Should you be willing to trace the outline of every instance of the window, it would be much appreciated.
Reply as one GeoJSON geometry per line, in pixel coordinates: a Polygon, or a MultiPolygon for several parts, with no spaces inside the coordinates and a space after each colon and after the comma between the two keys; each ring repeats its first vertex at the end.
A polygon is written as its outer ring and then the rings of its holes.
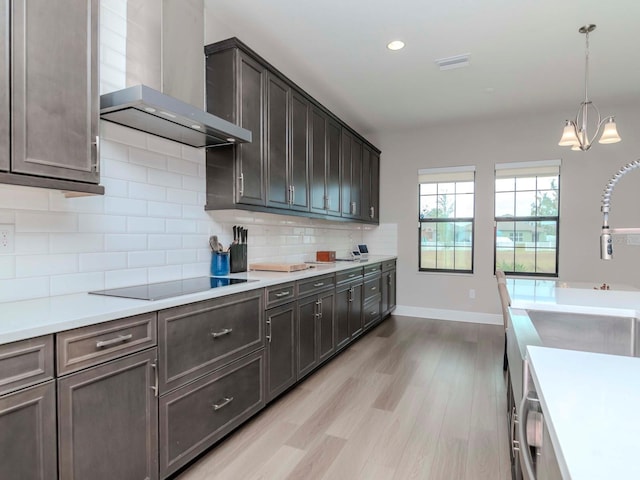
{"type": "Polygon", "coordinates": [[[496,164],[495,175],[495,269],[500,269],[510,274],[558,276],[559,214],[559,175],[560,161],[544,161],[542,162],[529,162],[496,164]]]}
{"type": "Polygon", "coordinates": [[[419,170],[419,271],[428,271],[473,273],[474,206],[474,183],[475,167],[471,166],[427,169],[419,170]]]}

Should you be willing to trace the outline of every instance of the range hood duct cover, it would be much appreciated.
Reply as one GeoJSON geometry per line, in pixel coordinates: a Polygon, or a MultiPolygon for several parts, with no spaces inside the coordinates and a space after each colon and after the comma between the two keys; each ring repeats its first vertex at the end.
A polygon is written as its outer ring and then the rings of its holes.
{"type": "Polygon", "coordinates": [[[252,136],[250,131],[156,90],[143,85],[137,85],[128,88],[101,95],[100,100],[101,115],[102,119],[174,141],[194,147],[206,147],[251,142],[252,136]]]}

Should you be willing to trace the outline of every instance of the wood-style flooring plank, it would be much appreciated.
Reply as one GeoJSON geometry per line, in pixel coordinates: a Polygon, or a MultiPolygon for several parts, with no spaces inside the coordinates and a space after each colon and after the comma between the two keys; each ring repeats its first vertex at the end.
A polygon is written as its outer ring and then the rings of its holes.
{"type": "Polygon", "coordinates": [[[484,325],[393,316],[275,401],[262,412],[221,442],[177,478],[181,480],[225,480],[229,479],[268,480],[290,479],[357,480],[418,480],[482,479],[505,480],[510,479],[506,417],[506,383],[502,368],[504,332],[502,326],[484,325]]]}

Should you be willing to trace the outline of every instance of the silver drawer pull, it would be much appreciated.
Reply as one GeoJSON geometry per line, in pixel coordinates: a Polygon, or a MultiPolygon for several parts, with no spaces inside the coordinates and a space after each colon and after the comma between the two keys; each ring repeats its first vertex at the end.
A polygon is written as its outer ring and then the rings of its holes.
{"type": "Polygon", "coordinates": [[[350,274],[349,274],[348,278],[352,278],[356,276],[356,274],[354,273],[350,274]]]}
{"type": "Polygon", "coordinates": [[[126,342],[132,339],[133,338],[133,334],[130,334],[126,335],[122,335],[110,340],[100,341],[96,342],[96,348],[101,348],[121,343],[126,342]]]}
{"type": "Polygon", "coordinates": [[[231,328],[226,328],[219,332],[212,332],[211,335],[214,339],[231,333],[234,330],[231,328]]]}
{"type": "Polygon", "coordinates": [[[317,283],[316,283],[312,286],[316,287],[320,287],[324,285],[324,282],[319,282],[317,283]]]}
{"type": "Polygon", "coordinates": [[[371,289],[373,291],[375,291],[377,288],[378,287],[372,286],[371,289]]]}
{"type": "Polygon", "coordinates": [[[221,409],[231,403],[234,399],[234,397],[224,397],[222,401],[220,403],[214,404],[212,406],[214,411],[220,410],[221,409]]]}
{"type": "Polygon", "coordinates": [[[370,315],[374,316],[375,315],[379,312],[376,311],[372,311],[371,310],[370,315]]]}
{"type": "Polygon", "coordinates": [[[290,291],[282,291],[284,292],[277,293],[276,292],[275,297],[279,297],[277,298],[283,297],[289,295],[290,295],[290,291]]]}

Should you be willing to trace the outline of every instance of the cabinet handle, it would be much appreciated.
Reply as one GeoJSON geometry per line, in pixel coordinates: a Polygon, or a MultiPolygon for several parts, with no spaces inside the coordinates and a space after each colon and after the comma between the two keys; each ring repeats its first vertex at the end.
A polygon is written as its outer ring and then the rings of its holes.
{"type": "Polygon", "coordinates": [[[94,165],[93,166],[95,169],[96,173],[100,173],[100,138],[99,136],[95,136],[95,142],[92,142],[92,145],[95,145],[96,153],[96,160],[94,165]]]}
{"type": "Polygon", "coordinates": [[[329,209],[329,197],[325,195],[323,198],[324,200],[324,209],[327,210],[329,209]]]}
{"type": "Polygon", "coordinates": [[[290,204],[294,204],[295,202],[295,186],[293,185],[291,185],[291,191],[290,204]]]}
{"type": "Polygon", "coordinates": [[[96,342],[96,348],[101,348],[117,344],[126,342],[131,339],[133,338],[133,334],[129,334],[127,335],[121,335],[116,338],[110,340],[100,341],[96,342]]]}
{"type": "Polygon", "coordinates": [[[290,295],[290,291],[285,291],[277,293],[274,296],[279,298],[290,295]]]}
{"type": "Polygon", "coordinates": [[[353,302],[354,287],[351,287],[348,291],[349,295],[348,298],[348,302],[353,302]]]}
{"type": "Polygon", "coordinates": [[[214,411],[220,410],[221,409],[231,403],[234,399],[234,397],[224,397],[222,401],[218,403],[214,403],[212,406],[214,411]]]}
{"type": "Polygon", "coordinates": [[[153,368],[154,374],[154,385],[150,387],[154,392],[154,396],[157,397],[159,393],[158,388],[158,384],[159,380],[158,375],[158,370],[157,359],[154,359],[154,361],[151,365],[152,370],[153,368]]]}
{"type": "Polygon", "coordinates": [[[376,311],[371,311],[370,314],[371,316],[375,316],[378,312],[376,311]]]}
{"type": "Polygon", "coordinates": [[[320,287],[324,285],[324,282],[319,282],[317,283],[316,283],[312,286],[316,287],[320,287]]]}
{"type": "Polygon", "coordinates": [[[355,201],[351,203],[351,214],[354,215],[356,214],[356,203],[355,201]]]}
{"type": "Polygon", "coordinates": [[[211,335],[214,339],[217,338],[218,338],[231,333],[234,330],[231,328],[226,328],[218,332],[212,332],[211,335]]]}
{"type": "Polygon", "coordinates": [[[356,276],[356,274],[354,273],[352,273],[348,275],[348,278],[352,278],[356,276]]]}
{"type": "Polygon", "coordinates": [[[378,288],[376,286],[372,286],[371,289],[371,291],[374,291],[378,288]]]}
{"type": "Polygon", "coordinates": [[[239,180],[240,184],[239,188],[239,192],[238,192],[240,197],[244,195],[244,177],[243,173],[240,173],[239,180]]]}
{"type": "Polygon", "coordinates": [[[372,218],[372,219],[374,218],[375,210],[375,209],[372,205],[370,208],[370,218],[372,218]]]}
{"type": "Polygon", "coordinates": [[[269,343],[271,343],[271,331],[272,327],[271,320],[267,318],[266,323],[268,327],[268,333],[267,337],[266,337],[269,343]]]}

